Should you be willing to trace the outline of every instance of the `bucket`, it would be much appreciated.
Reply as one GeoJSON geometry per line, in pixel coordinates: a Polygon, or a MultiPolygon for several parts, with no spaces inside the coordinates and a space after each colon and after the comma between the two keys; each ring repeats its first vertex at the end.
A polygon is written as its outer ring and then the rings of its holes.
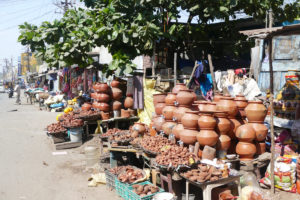
{"type": "Polygon", "coordinates": [[[80,142],[82,141],[82,137],[83,129],[82,127],[77,127],[79,128],[69,128],[68,130],[68,134],[70,137],[70,141],[73,142],[80,142]]]}
{"type": "Polygon", "coordinates": [[[99,155],[99,148],[95,146],[89,146],[85,147],[84,151],[85,151],[86,167],[88,168],[93,167],[98,163],[100,158],[99,157],[100,153],[99,155]]]}

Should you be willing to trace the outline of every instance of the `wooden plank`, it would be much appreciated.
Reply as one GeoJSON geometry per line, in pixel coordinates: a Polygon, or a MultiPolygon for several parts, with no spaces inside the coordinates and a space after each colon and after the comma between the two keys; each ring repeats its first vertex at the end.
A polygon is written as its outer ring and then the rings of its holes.
{"type": "Polygon", "coordinates": [[[211,54],[208,54],[208,59],[210,71],[212,79],[213,85],[213,90],[215,93],[217,89],[216,85],[216,81],[214,75],[214,66],[213,66],[211,54]]]}
{"type": "Polygon", "coordinates": [[[62,143],[59,143],[54,146],[56,146],[56,150],[59,150],[73,148],[78,147],[82,145],[82,142],[66,142],[62,143]]]}
{"type": "Polygon", "coordinates": [[[117,148],[108,148],[109,151],[113,151],[126,152],[130,152],[134,153],[139,152],[135,149],[131,149],[117,148]]]}

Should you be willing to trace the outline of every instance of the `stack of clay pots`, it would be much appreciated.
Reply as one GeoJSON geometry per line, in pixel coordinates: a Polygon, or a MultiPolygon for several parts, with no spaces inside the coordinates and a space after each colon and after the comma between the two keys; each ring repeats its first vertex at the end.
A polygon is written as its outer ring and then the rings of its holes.
{"type": "Polygon", "coordinates": [[[199,142],[200,146],[205,146],[205,145],[213,147],[214,146],[217,144],[219,136],[218,135],[215,131],[215,130],[217,123],[216,119],[214,117],[214,111],[200,111],[200,116],[197,122],[198,122],[199,128],[200,128],[200,132],[197,135],[197,141],[199,142]]]}
{"type": "MultiPolygon", "coordinates": [[[[149,128],[152,129],[157,133],[163,132],[162,131],[162,126],[165,122],[165,120],[163,116],[162,115],[162,111],[166,104],[165,103],[165,99],[167,95],[164,93],[160,94],[153,94],[153,102],[155,110],[155,114],[152,119],[151,124],[152,122],[152,127],[149,128]]],[[[153,135],[155,135],[154,133],[153,135]]]]}
{"type": "Polygon", "coordinates": [[[177,122],[173,121],[173,115],[175,108],[176,110],[175,104],[176,98],[176,94],[174,93],[168,93],[166,97],[165,98],[165,106],[162,110],[162,114],[165,121],[162,126],[162,132],[167,135],[169,135],[171,134],[173,129],[176,125],[176,123],[177,122]]]}
{"type": "Polygon", "coordinates": [[[108,83],[97,83],[93,85],[93,88],[95,92],[91,94],[91,98],[94,99],[92,106],[94,109],[99,110],[101,111],[101,115],[102,119],[109,119],[110,115],[109,113],[110,111],[110,107],[109,103],[111,99],[111,92],[110,87],[106,84],[108,83]]]}

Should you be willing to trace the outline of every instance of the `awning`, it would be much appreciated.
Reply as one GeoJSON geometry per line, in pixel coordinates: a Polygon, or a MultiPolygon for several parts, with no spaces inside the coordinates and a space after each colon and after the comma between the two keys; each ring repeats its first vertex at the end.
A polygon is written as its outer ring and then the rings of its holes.
{"type": "Polygon", "coordinates": [[[47,63],[43,63],[43,64],[39,66],[39,72],[37,73],[41,74],[47,72],[48,68],[48,64],[47,63]]]}

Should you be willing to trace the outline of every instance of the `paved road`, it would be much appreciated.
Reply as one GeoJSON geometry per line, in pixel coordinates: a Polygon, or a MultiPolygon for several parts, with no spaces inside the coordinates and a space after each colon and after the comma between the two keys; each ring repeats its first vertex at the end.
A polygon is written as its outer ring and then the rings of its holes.
{"type": "Polygon", "coordinates": [[[39,110],[37,105],[28,105],[22,98],[22,105],[14,105],[15,99],[8,99],[7,94],[0,94],[0,200],[16,200],[20,199],[35,200],[80,200],[85,199],[90,200],[109,199],[119,199],[114,192],[110,192],[103,186],[93,188],[87,187],[88,179],[90,174],[84,171],[84,155],[79,153],[78,149],[68,150],[68,155],[53,156],[51,152],[55,151],[49,140],[43,130],[48,124],[55,121],[55,117],[57,113],[52,113],[39,110]],[[16,112],[11,110],[17,109],[16,112]]]}

